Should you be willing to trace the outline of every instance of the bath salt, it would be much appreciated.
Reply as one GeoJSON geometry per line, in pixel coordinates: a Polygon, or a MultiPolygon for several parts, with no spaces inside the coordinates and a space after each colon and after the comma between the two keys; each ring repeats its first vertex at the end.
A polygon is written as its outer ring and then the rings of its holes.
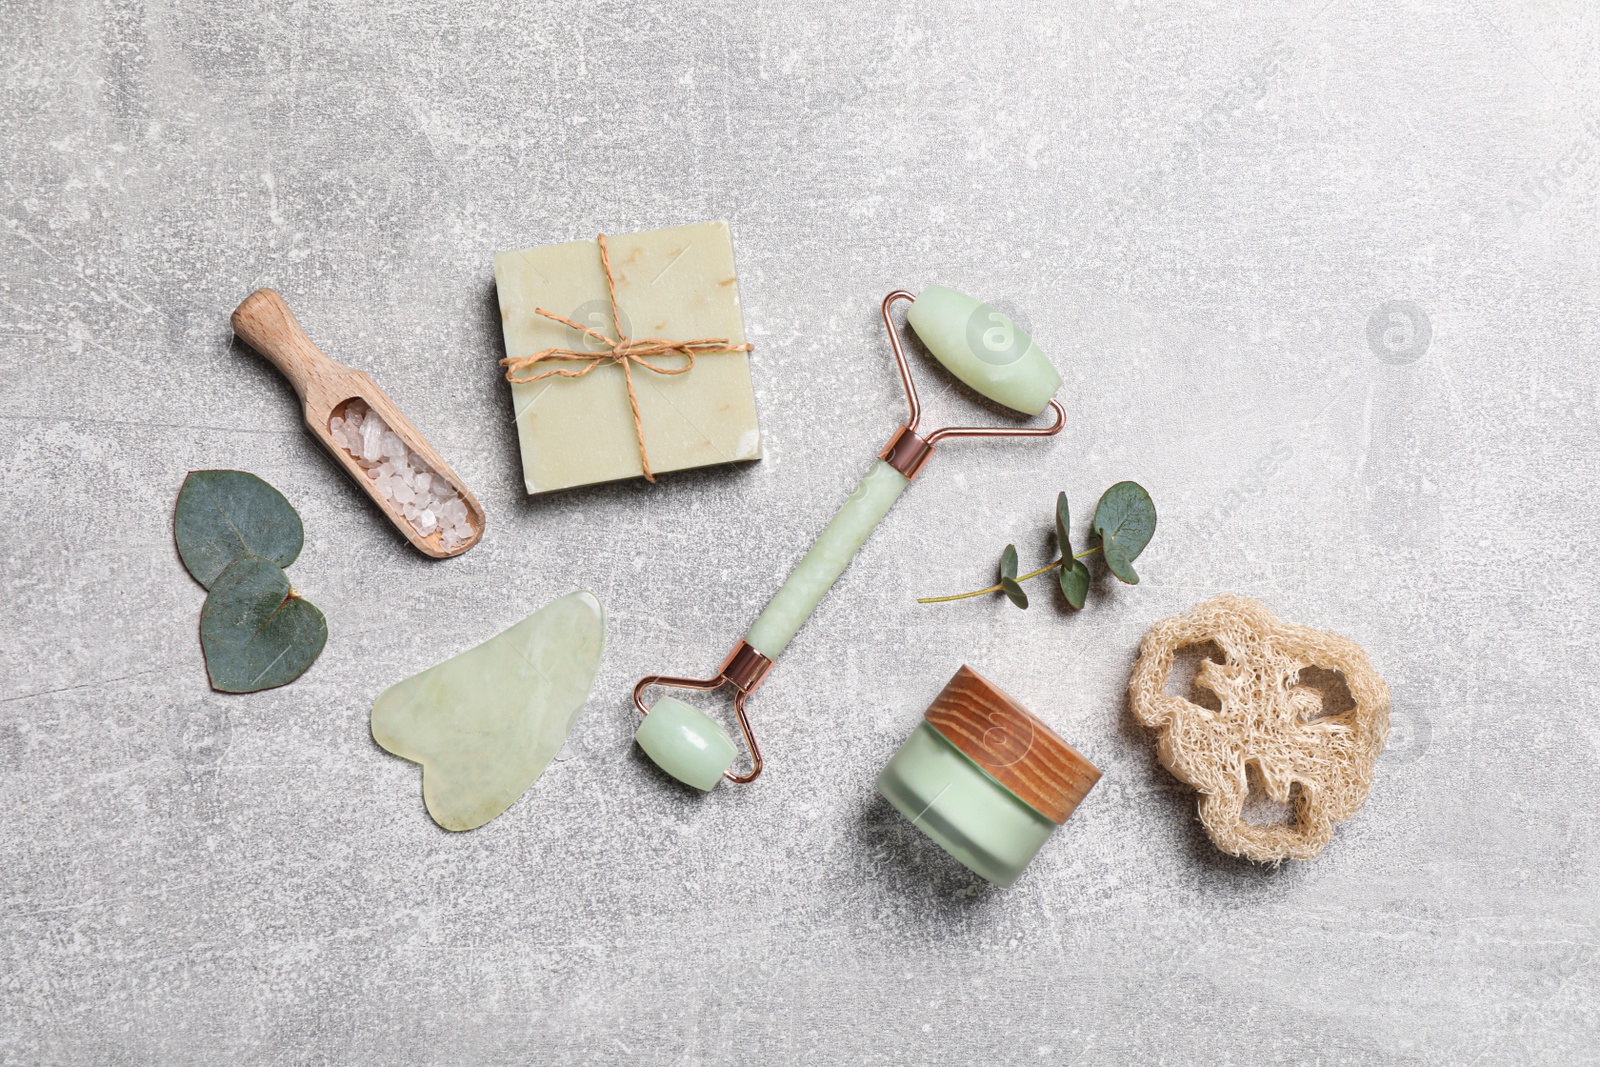
{"type": "Polygon", "coordinates": [[[331,417],[328,428],[333,441],[353,458],[382,498],[392,502],[408,524],[422,537],[439,532],[441,549],[449,550],[469,540],[474,532],[467,518],[467,508],[446,479],[435,474],[426,461],[408,447],[365,402],[357,398],[346,404],[342,414],[331,417]]]}

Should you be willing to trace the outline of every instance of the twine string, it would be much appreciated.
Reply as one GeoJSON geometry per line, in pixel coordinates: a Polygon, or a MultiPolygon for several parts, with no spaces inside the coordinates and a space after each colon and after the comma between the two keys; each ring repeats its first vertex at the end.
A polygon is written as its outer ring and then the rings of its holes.
{"type": "Polygon", "coordinates": [[[508,382],[526,384],[552,377],[582,378],[600,366],[610,363],[620,365],[624,373],[644,477],[653,484],[656,480],[650,465],[632,370],[634,363],[657,374],[668,376],[686,373],[693,369],[698,354],[749,352],[753,346],[748,343],[733,346],[728,338],[704,338],[682,341],[659,338],[629,338],[622,330],[620,308],[605,235],[600,233],[597,239],[615,326],[615,338],[542,308],[536,308],[535,313],[581,333],[605,346],[603,350],[587,351],[565,348],[548,348],[529,355],[502,359],[508,382]],[[584,366],[577,369],[554,368],[521,377],[518,373],[547,362],[582,362],[584,366]],[[656,358],[671,355],[684,357],[687,361],[680,366],[665,366],[651,361],[656,358]]]}

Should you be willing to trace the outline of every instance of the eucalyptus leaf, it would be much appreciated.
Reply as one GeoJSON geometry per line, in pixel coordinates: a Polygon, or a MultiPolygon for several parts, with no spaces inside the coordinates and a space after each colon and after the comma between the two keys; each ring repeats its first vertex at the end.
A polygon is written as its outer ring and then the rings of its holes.
{"type": "Polygon", "coordinates": [[[285,571],[270,560],[249,554],[229,564],[212,584],[200,617],[201,644],[213,688],[226,692],[251,692],[283,685],[299,677],[316,659],[326,643],[327,627],[323,613],[292,591],[285,571]]]}
{"type": "Polygon", "coordinates": [[[185,480],[177,502],[174,520],[175,538],[180,557],[192,576],[209,590],[229,565],[246,556],[257,556],[282,568],[292,564],[303,546],[303,528],[298,514],[280,493],[254,474],[232,470],[191,471],[185,480]]]}
{"type": "Polygon", "coordinates": [[[1063,574],[1065,574],[1067,564],[1074,556],[1070,538],[1070,516],[1067,494],[1063,491],[1058,494],[1055,516],[1055,528],[1058,545],[1063,561],[1063,574]]]}
{"type": "Polygon", "coordinates": [[[1139,577],[1126,553],[1116,541],[1106,542],[1103,548],[1103,554],[1109,569],[1115,577],[1127,584],[1138,584],[1139,577]]]}
{"type": "Polygon", "coordinates": [[[1018,573],[1018,554],[1014,544],[1008,544],[1002,554],[999,571],[1002,583],[1008,579],[1015,581],[1018,573]]]}
{"type": "Polygon", "coordinates": [[[1064,560],[1059,572],[1059,580],[1062,591],[1071,607],[1080,610],[1084,605],[1090,582],[1090,572],[1083,560],[1064,560]]]}
{"type": "Polygon", "coordinates": [[[1111,486],[1099,500],[1092,522],[1093,531],[1100,537],[1102,550],[1109,568],[1118,579],[1129,584],[1137,584],[1138,576],[1131,564],[1149,543],[1155,529],[1157,520],[1155,507],[1148,493],[1135,482],[1123,481],[1111,486]]]}
{"type": "Polygon", "coordinates": [[[1002,576],[1000,583],[1002,590],[1012,604],[1021,609],[1026,610],[1029,605],[1028,597],[1018,582],[1013,577],[1002,576]]]}

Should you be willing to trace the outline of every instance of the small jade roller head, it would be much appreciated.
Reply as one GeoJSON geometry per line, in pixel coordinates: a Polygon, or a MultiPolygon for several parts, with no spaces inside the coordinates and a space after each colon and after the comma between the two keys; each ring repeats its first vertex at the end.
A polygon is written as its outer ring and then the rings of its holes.
{"type": "Polygon", "coordinates": [[[989,305],[942,285],[929,285],[915,298],[906,319],[932,355],[958,379],[990,400],[1027,415],[1037,415],[1045,409],[1062,384],[1062,378],[1037,345],[1003,313],[989,305]]]}
{"type": "Polygon", "coordinates": [[[702,791],[712,790],[732,765],[736,754],[734,742],[717,722],[703,712],[684,702],[669,696],[663,696],[657,701],[636,732],[636,741],[654,763],[673,778],[702,791]]]}

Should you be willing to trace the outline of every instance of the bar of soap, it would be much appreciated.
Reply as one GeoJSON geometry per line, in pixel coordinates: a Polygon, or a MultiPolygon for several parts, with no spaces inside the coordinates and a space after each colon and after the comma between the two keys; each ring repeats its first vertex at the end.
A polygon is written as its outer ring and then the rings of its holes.
{"type": "MultiPolygon", "coordinates": [[[[636,339],[692,340],[719,337],[736,346],[745,340],[730,232],[725,220],[607,237],[625,334],[636,339]]],[[[526,490],[531,494],[634,477],[644,473],[622,368],[609,360],[582,378],[553,377],[511,387],[526,490]]],[[[690,373],[667,376],[632,365],[645,445],[653,473],[760,459],[762,452],[748,352],[701,354],[690,373]]],[[[592,239],[495,254],[494,265],[507,357],[522,357],[547,348],[604,351],[600,342],[535,313],[538,307],[617,338],[597,241],[592,239]]],[[[521,376],[556,367],[578,370],[584,363],[542,363],[521,376]]],[[[654,361],[666,366],[682,365],[682,357],[666,356],[654,361]]]]}
{"type": "Polygon", "coordinates": [[[590,592],[580,591],[564,595],[486,642],[386,689],[374,703],[370,727],[375,741],[388,752],[423,765],[423,796],[430,815],[446,830],[463,831],[480,827],[510,807],[534,783],[566,740],[591,690],[605,642],[602,606],[590,592]]]}

